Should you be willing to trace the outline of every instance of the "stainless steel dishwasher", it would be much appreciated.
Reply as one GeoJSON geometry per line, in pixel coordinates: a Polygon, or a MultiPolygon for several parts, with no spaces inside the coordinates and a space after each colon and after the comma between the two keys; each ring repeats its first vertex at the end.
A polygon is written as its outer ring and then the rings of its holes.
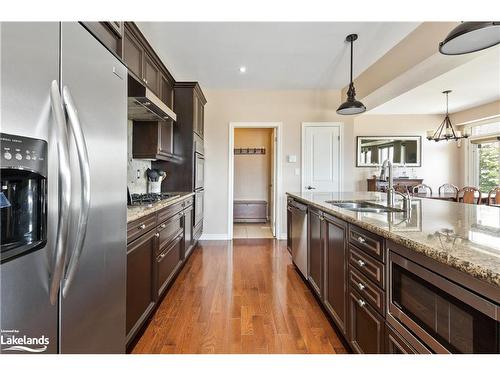
{"type": "Polygon", "coordinates": [[[307,273],[307,264],[308,260],[307,251],[307,205],[298,202],[292,199],[288,199],[288,208],[291,212],[291,243],[292,261],[306,280],[308,276],[307,273]]]}

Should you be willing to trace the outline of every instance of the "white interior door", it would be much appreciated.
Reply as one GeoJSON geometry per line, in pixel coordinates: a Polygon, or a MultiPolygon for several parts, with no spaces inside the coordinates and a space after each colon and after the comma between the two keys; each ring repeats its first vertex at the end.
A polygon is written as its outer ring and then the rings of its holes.
{"type": "Polygon", "coordinates": [[[340,163],[341,159],[340,150],[340,126],[324,126],[305,125],[303,133],[303,168],[302,191],[327,192],[336,192],[340,190],[340,163]]]}

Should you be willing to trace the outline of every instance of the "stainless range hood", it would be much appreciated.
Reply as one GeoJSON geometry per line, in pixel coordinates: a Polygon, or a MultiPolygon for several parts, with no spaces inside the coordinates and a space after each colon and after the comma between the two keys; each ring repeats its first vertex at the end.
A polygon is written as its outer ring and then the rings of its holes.
{"type": "Polygon", "coordinates": [[[176,121],[176,114],[148,88],[141,83],[129,74],[128,77],[128,119],[132,120],[149,121],[167,121],[171,120],[176,121]]]}

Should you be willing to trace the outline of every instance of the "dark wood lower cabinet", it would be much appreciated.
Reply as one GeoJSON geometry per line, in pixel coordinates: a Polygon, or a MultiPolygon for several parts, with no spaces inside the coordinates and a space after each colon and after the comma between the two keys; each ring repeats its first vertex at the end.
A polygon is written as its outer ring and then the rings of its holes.
{"type": "Polygon", "coordinates": [[[181,265],[182,261],[183,238],[183,233],[181,233],[168,245],[163,249],[156,259],[156,272],[157,278],[156,297],[159,298],[165,290],[181,265]]]}
{"type": "Polygon", "coordinates": [[[347,224],[340,220],[326,216],[325,221],[326,225],[325,230],[325,280],[324,303],[333,320],[344,335],[347,331],[347,248],[346,244],[347,228],[347,224]]]}
{"type": "Polygon", "coordinates": [[[385,320],[365,301],[357,293],[351,289],[349,293],[349,330],[348,335],[351,346],[357,353],[372,354],[379,354],[384,353],[384,338],[385,320]]]}
{"type": "Polygon", "coordinates": [[[154,282],[154,275],[153,260],[158,241],[155,230],[153,230],[135,240],[128,245],[127,250],[127,291],[126,314],[126,323],[127,343],[135,335],[149,315],[155,305],[156,297],[154,282]]]}
{"type": "Polygon", "coordinates": [[[308,279],[313,289],[320,298],[323,296],[323,227],[323,222],[324,220],[322,214],[318,211],[311,209],[310,208],[308,218],[308,274],[308,279]]]}

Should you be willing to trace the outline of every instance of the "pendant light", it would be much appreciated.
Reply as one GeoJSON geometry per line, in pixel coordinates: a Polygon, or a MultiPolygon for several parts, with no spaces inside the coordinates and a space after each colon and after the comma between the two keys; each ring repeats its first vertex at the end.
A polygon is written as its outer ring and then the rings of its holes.
{"type": "Polygon", "coordinates": [[[350,82],[347,94],[347,101],[341,104],[338,108],[336,112],[342,115],[352,115],[362,113],[366,111],[366,107],[359,101],[355,100],[355,90],[353,82],[353,42],[358,39],[358,34],[351,34],[346,37],[346,41],[350,43],[350,56],[351,60],[350,69],[350,82]]]}
{"type": "Polygon", "coordinates": [[[439,51],[445,55],[459,55],[479,51],[494,46],[500,43],[500,22],[491,22],[463,22],[459,25],[455,27],[439,45],[439,51]]]}
{"type": "Polygon", "coordinates": [[[446,114],[445,118],[440,125],[435,131],[431,130],[427,131],[427,139],[432,140],[437,142],[443,140],[453,140],[458,141],[459,139],[468,138],[469,136],[468,132],[464,128],[464,132],[456,131],[453,127],[451,121],[449,117],[448,102],[448,95],[453,91],[449,90],[441,92],[446,95],[446,114]]]}

